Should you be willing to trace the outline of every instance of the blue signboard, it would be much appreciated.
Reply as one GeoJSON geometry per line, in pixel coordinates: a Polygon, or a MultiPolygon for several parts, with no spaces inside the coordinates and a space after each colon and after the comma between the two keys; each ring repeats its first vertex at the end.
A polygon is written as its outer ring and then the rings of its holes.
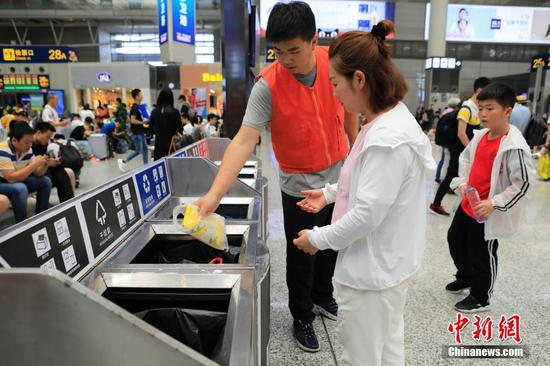
{"type": "Polygon", "coordinates": [[[195,44],[195,0],[173,0],[172,8],[173,28],[173,40],[177,42],[193,45],[195,44]]]}
{"type": "Polygon", "coordinates": [[[78,56],[76,50],[68,47],[46,46],[2,46],[0,48],[2,51],[2,56],[0,59],[0,63],[59,63],[78,62],[78,56]]]}
{"type": "Polygon", "coordinates": [[[166,197],[170,196],[170,188],[168,183],[168,179],[165,162],[166,161],[162,160],[137,173],[135,176],[143,211],[143,215],[145,215],[159,205],[166,197]]]}
{"type": "Polygon", "coordinates": [[[168,23],[167,4],[167,0],[158,0],[158,15],[159,37],[159,42],[161,45],[168,40],[168,23]]]}
{"type": "Polygon", "coordinates": [[[271,45],[266,45],[266,63],[271,63],[275,61],[276,61],[275,51],[271,45]]]}

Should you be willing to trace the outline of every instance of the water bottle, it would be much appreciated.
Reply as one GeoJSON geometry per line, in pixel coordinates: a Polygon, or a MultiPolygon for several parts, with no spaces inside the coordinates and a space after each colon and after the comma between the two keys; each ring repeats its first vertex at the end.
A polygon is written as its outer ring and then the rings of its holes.
{"type": "Polygon", "coordinates": [[[478,217],[474,210],[475,207],[481,202],[480,197],[477,191],[474,187],[470,186],[468,186],[466,190],[466,197],[474,214],[476,217],[476,221],[479,223],[485,223],[486,219],[478,217]]]}

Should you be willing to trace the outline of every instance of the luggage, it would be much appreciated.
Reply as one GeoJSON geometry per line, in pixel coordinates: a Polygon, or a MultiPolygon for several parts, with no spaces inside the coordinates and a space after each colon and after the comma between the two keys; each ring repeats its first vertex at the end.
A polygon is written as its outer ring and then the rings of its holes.
{"type": "Polygon", "coordinates": [[[101,159],[105,159],[109,157],[108,138],[106,134],[97,133],[99,134],[93,134],[88,137],[88,141],[91,147],[93,153],[97,158],[101,159]]]}
{"type": "Polygon", "coordinates": [[[537,171],[540,179],[545,180],[550,180],[550,155],[546,154],[544,155],[543,155],[539,158],[538,163],[537,171]]]}

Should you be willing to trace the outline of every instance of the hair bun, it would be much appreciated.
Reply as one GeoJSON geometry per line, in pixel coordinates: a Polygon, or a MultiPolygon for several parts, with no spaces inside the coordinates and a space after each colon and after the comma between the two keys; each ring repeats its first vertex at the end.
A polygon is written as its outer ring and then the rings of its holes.
{"type": "Polygon", "coordinates": [[[380,22],[373,26],[370,33],[375,37],[381,40],[382,41],[384,41],[386,37],[386,31],[384,27],[380,22]]]}

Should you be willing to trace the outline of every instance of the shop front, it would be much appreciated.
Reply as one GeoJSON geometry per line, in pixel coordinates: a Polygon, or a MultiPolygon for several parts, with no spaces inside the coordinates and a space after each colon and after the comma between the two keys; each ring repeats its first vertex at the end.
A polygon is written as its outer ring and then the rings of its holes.
{"type": "Polygon", "coordinates": [[[204,118],[211,112],[220,116],[223,114],[224,103],[223,86],[224,81],[222,73],[222,68],[220,64],[210,64],[206,65],[182,65],[180,70],[181,88],[181,93],[186,96],[193,109],[204,118]]]}

